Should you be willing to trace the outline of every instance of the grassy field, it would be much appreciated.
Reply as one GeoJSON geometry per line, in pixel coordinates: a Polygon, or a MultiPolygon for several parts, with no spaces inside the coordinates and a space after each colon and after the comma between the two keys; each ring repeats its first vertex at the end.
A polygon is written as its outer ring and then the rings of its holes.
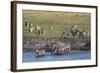
{"type": "Polygon", "coordinates": [[[26,37],[43,37],[47,38],[52,37],[61,37],[62,32],[69,32],[69,31],[71,27],[72,26],[77,25],[79,30],[84,31],[82,30],[90,32],[91,22],[90,23],[91,15],[88,13],[80,13],[64,12],[58,12],[42,11],[35,11],[23,10],[23,36],[26,37]],[[45,29],[46,33],[46,34],[41,36],[37,36],[37,35],[31,32],[29,32],[28,28],[25,27],[25,23],[26,21],[33,24],[34,27],[34,25],[39,26],[45,29]],[[53,28],[51,31],[49,28],[49,26],[52,26],[53,28]]]}

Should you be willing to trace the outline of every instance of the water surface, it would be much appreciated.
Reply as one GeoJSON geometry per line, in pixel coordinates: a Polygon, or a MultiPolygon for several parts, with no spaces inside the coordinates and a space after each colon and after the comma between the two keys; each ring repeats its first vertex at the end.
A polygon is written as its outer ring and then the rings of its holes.
{"type": "Polygon", "coordinates": [[[52,55],[49,53],[48,53],[44,56],[40,57],[36,57],[34,53],[32,52],[23,52],[23,62],[37,62],[50,61],[59,61],[72,60],[82,60],[91,59],[91,55],[90,51],[76,51],[74,52],[73,50],[73,52],[62,55],[52,55]]]}

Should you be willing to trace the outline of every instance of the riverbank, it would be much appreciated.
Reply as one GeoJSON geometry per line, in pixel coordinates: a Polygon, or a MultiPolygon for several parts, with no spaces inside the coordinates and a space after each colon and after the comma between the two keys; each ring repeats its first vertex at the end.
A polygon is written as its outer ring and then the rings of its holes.
{"type": "MultiPolygon", "coordinates": [[[[55,42],[59,43],[57,42],[63,42],[65,44],[70,44],[70,47],[71,51],[81,51],[79,50],[84,51],[92,50],[90,48],[91,45],[90,44],[91,42],[89,38],[77,38],[79,39],[74,38],[68,39],[54,38],[45,39],[41,38],[28,38],[24,37],[23,40],[23,51],[26,52],[31,52],[35,50],[37,48],[35,46],[38,44],[43,45],[46,47],[44,48],[46,52],[50,52],[50,48],[48,48],[48,45],[51,46],[56,43],[55,42]]],[[[41,48],[41,47],[40,46],[40,48],[41,48]]]]}

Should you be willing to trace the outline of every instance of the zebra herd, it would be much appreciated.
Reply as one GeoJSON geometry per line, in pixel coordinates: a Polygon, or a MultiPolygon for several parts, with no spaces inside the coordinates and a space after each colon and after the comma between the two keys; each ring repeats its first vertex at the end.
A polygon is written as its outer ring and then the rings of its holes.
{"type": "Polygon", "coordinates": [[[45,29],[39,26],[34,25],[31,23],[25,22],[25,27],[27,27],[29,32],[36,34],[37,36],[44,35],[45,35],[45,29]]]}
{"type": "Polygon", "coordinates": [[[37,56],[43,56],[47,53],[49,52],[50,53],[53,55],[62,55],[70,52],[71,50],[70,46],[71,48],[70,43],[71,42],[66,43],[62,42],[58,41],[60,42],[54,42],[46,44],[48,43],[44,44],[46,43],[38,44],[34,45],[36,46],[34,52],[36,55],[37,56]],[[48,50],[48,51],[47,52],[47,50],[48,50]]]}
{"type": "Polygon", "coordinates": [[[83,31],[78,29],[78,27],[76,26],[72,26],[70,32],[72,35],[73,36],[77,36],[75,35],[79,36],[83,36],[84,37],[89,36],[89,32],[87,32],[83,30],[83,31]]]}
{"type": "MultiPolygon", "coordinates": [[[[76,26],[78,25],[74,25],[70,27],[68,28],[70,28],[67,32],[63,32],[61,33],[61,37],[65,37],[68,36],[66,37],[70,36],[75,37],[75,36],[82,37],[89,37],[90,35],[90,33],[85,31],[86,30],[81,30],[76,26]]],[[[32,23],[25,22],[25,27],[28,27],[28,31],[37,35],[38,36],[47,34],[46,33],[46,31],[44,27],[41,27],[37,25],[33,25],[32,23]]],[[[53,26],[49,26],[48,29],[51,30],[55,28],[53,26]]]]}
{"type": "Polygon", "coordinates": [[[80,30],[77,26],[78,25],[75,25],[71,27],[69,31],[70,32],[62,32],[62,35],[60,36],[65,37],[67,36],[68,38],[68,36],[77,37],[75,36],[80,37],[89,37],[90,35],[90,33],[84,30],[80,30]]]}

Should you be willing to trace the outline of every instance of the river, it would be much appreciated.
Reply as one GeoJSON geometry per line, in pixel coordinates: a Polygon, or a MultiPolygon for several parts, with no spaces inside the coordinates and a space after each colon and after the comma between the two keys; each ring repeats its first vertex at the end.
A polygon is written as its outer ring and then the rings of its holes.
{"type": "Polygon", "coordinates": [[[89,51],[72,51],[72,52],[64,54],[65,55],[52,55],[49,53],[44,56],[40,57],[36,57],[34,53],[32,52],[23,52],[23,60],[22,61],[26,63],[27,62],[38,62],[51,61],[65,61],[69,60],[67,61],[72,60],[84,60],[91,59],[91,52],[89,51]]]}

